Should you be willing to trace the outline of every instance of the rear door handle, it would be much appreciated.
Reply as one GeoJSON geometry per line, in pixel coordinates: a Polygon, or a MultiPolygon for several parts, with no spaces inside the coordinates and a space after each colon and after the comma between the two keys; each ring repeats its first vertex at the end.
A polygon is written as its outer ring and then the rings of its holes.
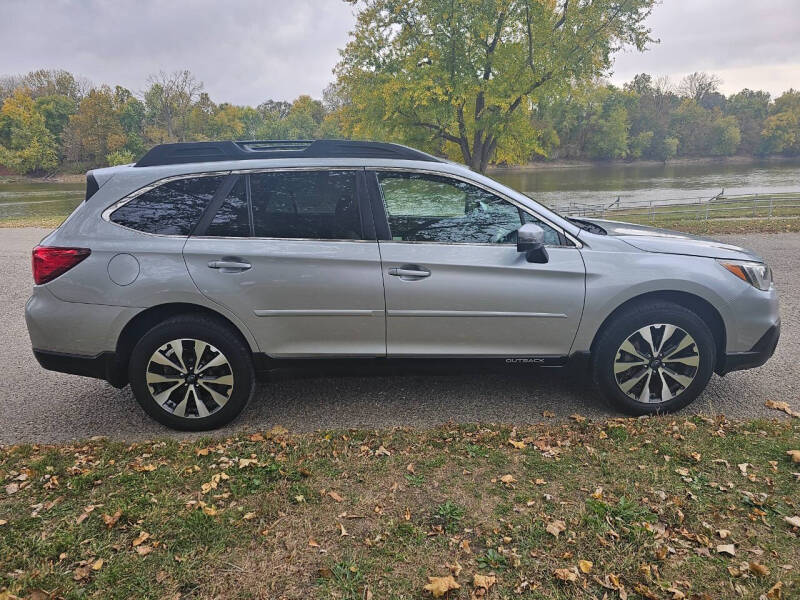
{"type": "Polygon", "coordinates": [[[208,268],[217,269],[223,272],[241,272],[250,269],[253,265],[243,260],[224,256],[222,260],[216,260],[208,262],[208,268]]]}
{"type": "Polygon", "coordinates": [[[390,275],[399,277],[403,279],[419,279],[428,277],[431,275],[431,271],[423,267],[416,265],[405,265],[398,268],[390,268],[388,272],[390,275]]]}

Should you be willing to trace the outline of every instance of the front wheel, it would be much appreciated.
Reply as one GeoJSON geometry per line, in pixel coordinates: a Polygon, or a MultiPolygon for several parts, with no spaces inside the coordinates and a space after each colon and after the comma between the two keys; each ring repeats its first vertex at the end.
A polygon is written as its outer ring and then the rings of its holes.
{"type": "Polygon", "coordinates": [[[133,350],[129,365],[129,378],[134,395],[141,406],[154,419],[173,429],[197,431],[214,429],[230,422],[242,411],[252,395],[255,378],[250,352],[235,333],[215,320],[200,316],[188,315],[171,318],[155,326],[142,337],[133,350]]]}
{"type": "Polygon", "coordinates": [[[704,390],[712,374],[716,358],[716,350],[712,333],[702,319],[689,309],[669,302],[655,302],[630,308],[617,316],[602,333],[596,344],[593,359],[594,378],[606,398],[626,413],[640,415],[672,412],[689,404],[704,390]]]}

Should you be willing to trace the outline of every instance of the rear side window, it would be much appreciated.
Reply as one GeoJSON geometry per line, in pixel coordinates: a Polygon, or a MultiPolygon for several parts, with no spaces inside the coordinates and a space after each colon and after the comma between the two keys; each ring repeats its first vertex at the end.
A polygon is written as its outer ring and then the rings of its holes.
{"type": "Polygon", "coordinates": [[[111,221],[129,228],[148,233],[167,235],[189,235],[207,207],[225,176],[211,176],[180,179],[166,183],[145,192],[125,204],[113,212],[110,217],[111,221]]]}
{"type": "Polygon", "coordinates": [[[317,171],[291,171],[250,174],[250,185],[254,234],[257,237],[325,239],[362,239],[363,233],[356,192],[356,171],[321,170],[317,171]]]}
{"type": "Polygon", "coordinates": [[[246,191],[246,176],[241,176],[218,210],[205,233],[207,236],[230,237],[248,237],[251,233],[250,227],[249,208],[246,191]]]}

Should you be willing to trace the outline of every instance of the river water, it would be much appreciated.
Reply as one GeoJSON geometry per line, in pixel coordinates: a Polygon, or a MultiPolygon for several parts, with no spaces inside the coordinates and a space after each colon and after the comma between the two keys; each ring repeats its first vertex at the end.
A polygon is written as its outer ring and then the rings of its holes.
{"type": "MultiPolygon", "coordinates": [[[[556,209],[572,204],[609,205],[617,199],[664,203],[673,201],[707,199],[724,190],[726,194],[800,192],[800,159],[793,161],[768,161],[745,164],[718,163],[702,164],[630,165],[600,165],[584,167],[521,169],[499,169],[488,173],[491,177],[556,209]]],[[[0,219],[67,216],[83,199],[84,187],[82,183],[0,183],[0,219]]]]}

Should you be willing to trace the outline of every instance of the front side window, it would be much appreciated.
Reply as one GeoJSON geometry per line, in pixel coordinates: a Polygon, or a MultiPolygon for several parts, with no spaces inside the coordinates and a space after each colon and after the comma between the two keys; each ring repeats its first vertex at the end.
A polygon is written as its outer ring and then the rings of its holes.
{"type": "Polygon", "coordinates": [[[285,238],[332,239],[362,239],[363,234],[356,189],[357,171],[322,170],[318,171],[287,171],[250,174],[250,185],[254,235],[258,237],[285,238]]]}
{"type": "Polygon", "coordinates": [[[398,241],[510,244],[516,242],[516,232],[523,223],[537,223],[545,230],[545,244],[557,245],[561,242],[557,232],[511,203],[481,188],[453,178],[429,174],[402,172],[378,172],[377,174],[387,214],[392,239],[398,241]]]}
{"type": "Polygon", "coordinates": [[[111,221],[129,228],[148,233],[167,235],[189,235],[206,209],[225,176],[210,176],[180,179],[162,184],[139,195],[111,213],[110,217],[111,221]]]}

